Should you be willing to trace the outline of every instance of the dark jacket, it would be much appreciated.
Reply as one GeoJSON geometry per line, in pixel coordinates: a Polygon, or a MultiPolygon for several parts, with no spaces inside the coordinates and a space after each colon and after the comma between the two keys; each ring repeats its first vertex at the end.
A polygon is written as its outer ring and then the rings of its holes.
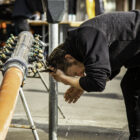
{"type": "Polygon", "coordinates": [[[136,10],[135,11],[125,12],[117,12],[105,14],[96,17],[83,23],[78,29],[72,30],[68,32],[68,36],[65,42],[65,50],[75,58],[81,62],[84,63],[86,76],[80,78],[80,85],[84,90],[89,91],[102,91],[105,87],[107,78],[112,79],[119,72],[121,67],[124,66],[127,68],[137,67],[140,66],[140,29],[140,11],[136,10]]]}

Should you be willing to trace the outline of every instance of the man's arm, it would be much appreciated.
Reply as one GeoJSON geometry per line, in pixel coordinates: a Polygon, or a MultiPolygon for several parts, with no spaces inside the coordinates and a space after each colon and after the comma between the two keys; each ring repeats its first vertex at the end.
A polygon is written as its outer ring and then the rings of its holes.
{"type": "Polygon", "coordinates": [[[65,75],[61,70],[57,69],[57,71],[56,72],[52,72],[50,73],[56,81],[64,83],[64,84],[69,85],[78,89],[83,90],[79,83],[79,81],[80,77],[73,77],[65,75]]]}
{"type": "Polygon", "coordinates": [[[63,75],[62,78],[62,82],[64,83],[68,83],[68,85],[72,85],[70,86],[83,90],[79,83],[79,81],[80,77],[72,77],[65,75],[63,75]]]}

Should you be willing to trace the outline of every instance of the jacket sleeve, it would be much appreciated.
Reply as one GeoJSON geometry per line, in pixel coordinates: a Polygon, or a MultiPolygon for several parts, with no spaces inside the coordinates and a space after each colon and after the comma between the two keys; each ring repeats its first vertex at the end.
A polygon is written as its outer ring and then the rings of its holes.
{"type": "Polygon", "coordinates": [[[79,81],[80,86],[85,90],[89,92],[94,91],[103,91],[105,87],[107,78],[110,76],[110,64],[109,57],[108,44],[106,39],[103,33],[102,32],[90,27],[85,27],[81,29],[80,29],[78,33],[77,42],[80,52],[82,49],[83,57],[83,62],[85,66],[85,71],[86,75],[85,77],[81,77],[79,81]]]}

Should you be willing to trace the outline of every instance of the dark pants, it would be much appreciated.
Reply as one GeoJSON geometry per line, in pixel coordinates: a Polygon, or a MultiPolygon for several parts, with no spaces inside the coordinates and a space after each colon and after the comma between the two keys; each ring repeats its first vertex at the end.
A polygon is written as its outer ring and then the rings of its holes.
{"type": "Polygon", "coordinates": [[[129,129],[130,133],[130,137],[129,140],[140,140],[140,68],[131,68],[133,69],[128,69],[123,79],[122,78],[121,86],[123,94],[126,107],[127,116],[129,129]]]}

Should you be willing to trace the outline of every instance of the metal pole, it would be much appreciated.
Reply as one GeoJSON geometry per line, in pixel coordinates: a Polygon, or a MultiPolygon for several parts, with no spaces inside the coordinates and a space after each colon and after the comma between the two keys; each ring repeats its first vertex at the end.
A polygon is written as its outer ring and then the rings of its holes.
{"type": "Polygon", "coordinates": [[[132,0],[132,10],[135,10],[136,8],[136,0],[132,0]]]}
{"type": "Polygon", "coordinates": [[[24,106],[25,111],[31,126],[31,127],[35,140],[39,140],[39,137],[37,133],[36,128],[31,115],[29,108],[27,104],[27,102],[22,89],[21,87],[19,91],[21,99],[24,106]]]}
{"type": "MultiPolygon", "coordinates": [[[[58,119],[58,108],[57,110],[58,98],[57,100],[58,88],[57,83],[50,75],[49,78],[49,85],[50,89],[49,98],[49,140],[57,140],[57,135],[58,119]]],[[[49,55],[53,50],[54,48],[58,46],[58,24],[54,23],[56,24],[49,24],[49,55]]]]}

